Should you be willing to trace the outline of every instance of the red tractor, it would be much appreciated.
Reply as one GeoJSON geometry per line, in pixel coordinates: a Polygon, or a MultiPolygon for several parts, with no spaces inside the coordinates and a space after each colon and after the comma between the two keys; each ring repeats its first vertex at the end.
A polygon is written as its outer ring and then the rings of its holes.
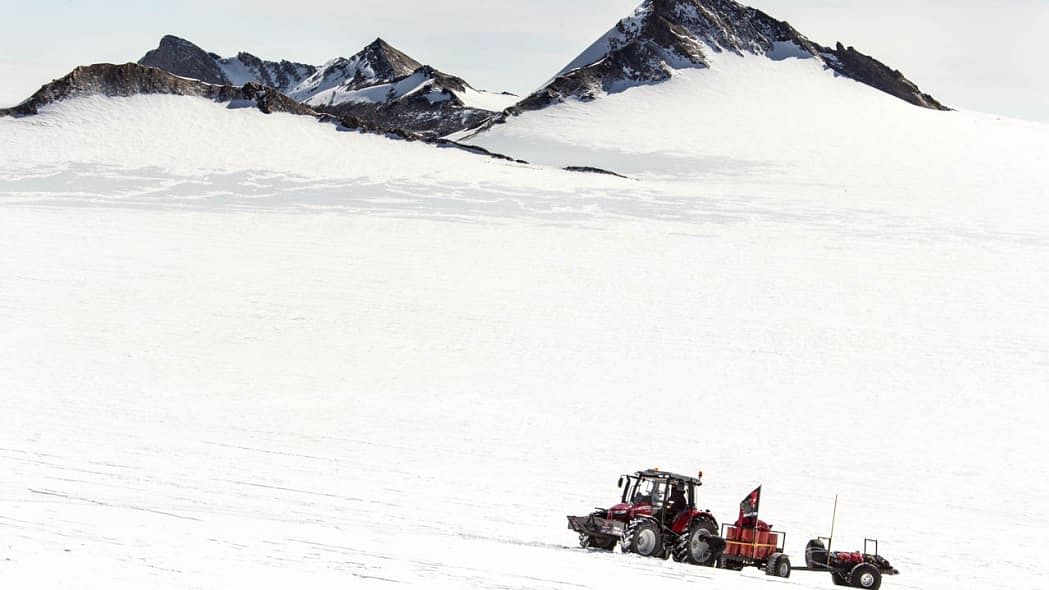
{"type": "Polygon", "coordinates": [[[568,525],[571,530],[579,532],[581,547],[612,550],[618,542],[623,552],[634,553],[648,557],[673,557],[675,561],[707,566],[713,566],[725,548],[725,542],[718,534],[719,527],[716,520],[709,510],[698,510],[695,503],[697,489],[701,484],[701,471],[697,478],[651,469],[622,476],[619,480],[619,486],[622,490],[621,502],[608,509],[599,509],[585,517],[568,516],[568,525]]]}

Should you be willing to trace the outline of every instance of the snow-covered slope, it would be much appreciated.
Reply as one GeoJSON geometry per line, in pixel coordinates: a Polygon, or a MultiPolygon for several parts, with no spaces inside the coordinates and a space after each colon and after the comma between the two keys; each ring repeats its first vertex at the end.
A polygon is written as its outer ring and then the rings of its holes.
{"type": "MultiPolygon", "coordinates": [[[[695,117],[662,141],[630,124],[589,127],[572,104],[527,114],[496,130],[526,129],[551,150],[554,122],[578,142],[584,130],[610,147],[580,158],[638,162],[634,181],[514,164],[334,129],[304,117],[228,108],[200,98],[140,96],[65,100],[30,118],[0,118],[0,458],[0,581],[19,588],[520,588],[707,587],[730,590],[833,587],[828,576],[798,573],[786,581],[578,549],[562,517],[615,501],[617,474],[645,466],[707,473],[700,501],[723,519],[733,518],[742,495],[763,482],[762,516],[784,530],[796,562],[807,537],[828,533],[832,496],[842,493],[836,546],[851,549],[872,535],[903,573],[884,588],[1033,588],[1046,568],[1039,535],[1049,520],[1042,397],[1049,380],[1049,254],[1041,168],[1033,166],[1044,128],[945,112],[929,114],[974,147],[1012,135],[1016,147],[989,168],[957,168],[956,195],[928,191],[923,170],[943,168],[961,150],[942,144],[909,168],[883,166],[915,136],[857,154],[852,175],[833,170],[846,159],[818,163],[872,124],[831,111],[822,125],[798,98],[775,116],[755,112],[721,123],[695,117]]],[[[661,131],[672,119],[659,109],[711,106],[712,100],[631,103],[661,131]]],[[[634,90],[600,101],[602,108],[623,109],[634,90]]],[[[867,114],[891,128],[894,105],[867,114]]],[[[915,118],[914,135],[934,128],[915,118]]]]}
{"type": "Polygon", "coordinates": [[[946,215],[973,210],[1014,219],[1031,210],[1045,211],[1049,176],[1049,126],[975,113],[920,109],[863,84],[833,74],[817,58],[770,60],[763,56],[722,54],[711,57],[709,69],[681,69],[663,83],[636,87],[589,102],[570,100],[539,111],[525,112],[468,138],[467,142],[536,162],[555,165],[590,164],[638,177],[690,178],[700,192],[734,190],[746,185],[759,194],[832,196],[844,203],[880,204],[889,207],[932,207],[946,215]],[[987,200],[1000,200],[997,206],[984,211],[987,200]]]}

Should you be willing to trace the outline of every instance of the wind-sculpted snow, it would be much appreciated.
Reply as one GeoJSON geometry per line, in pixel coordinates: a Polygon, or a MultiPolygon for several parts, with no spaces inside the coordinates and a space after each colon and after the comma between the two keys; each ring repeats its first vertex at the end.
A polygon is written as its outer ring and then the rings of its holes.
{"type": "MultiPolygon", "coordinates": [[[[1047,211],[1035,197],[1042,169],[1010,152],[1021,178],[1005,182],[1001,161],[985,169],[1002,190],[984,193],[979,171],[957,169],[975,188],[947,196],[931,181],[908,193],[885,192],[867,176],[816,178],[800,154],[776,166],[765,146],[754,153],[697,151],[698,141],[663,146],[681,166],[622,178],[505,162],[425,145],[344,132],[304,117],[228,108],[198,97],[77,98],[48,106],[37,116],[0,121],[0,470],[0,580],[12,588],[445,588],[558,589],[642,587],[754,590],[770,587],[831,589],[829,576],[797,572],[787,580],[578,549],[563,516],[615,502],[620,472],[649,467],[706,474],[699,502],[723,520],[734,518],[741,495],[763,483],[762,517],[784,531],[796,564],[806,539],[829,532],[832,498],[841,493],[835,546],[851,550],[873,535],[902,575],[885,581],[884,589],[1030,588],[1042,573],[1040,530],[1049,519],[1040,399],[1049,380],[1047,211]]],[[[994,143],[1007,134],[1034,147],[1044,127],[931,111],[994,143]]],[[[797,150],[840,137],[815,128],[797,150]]],[[[767,128],[739,138],[757,145],[767,128]]]]}

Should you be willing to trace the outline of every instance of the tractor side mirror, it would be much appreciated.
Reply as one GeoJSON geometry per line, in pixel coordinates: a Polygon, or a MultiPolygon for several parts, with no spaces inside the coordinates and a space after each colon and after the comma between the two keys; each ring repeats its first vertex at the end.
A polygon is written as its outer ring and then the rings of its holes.
{"type": "Polygon", "coordinates": [[[618,481],[617,487],[620,488],[622,488],[624,484],[624,478],[625,477],[621,476],[618,481]]]}

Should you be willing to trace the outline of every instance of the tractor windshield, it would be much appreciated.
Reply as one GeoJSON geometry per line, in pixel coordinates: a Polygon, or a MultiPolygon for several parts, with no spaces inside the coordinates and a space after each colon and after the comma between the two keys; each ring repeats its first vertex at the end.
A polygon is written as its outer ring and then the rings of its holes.
{"type": "Polygon", "coordinates": [[[632,501],[633,504],[642,504],[661,505],[664,492],[664,482],[652,479],[641,479],[637,483],[632,501]]]}

